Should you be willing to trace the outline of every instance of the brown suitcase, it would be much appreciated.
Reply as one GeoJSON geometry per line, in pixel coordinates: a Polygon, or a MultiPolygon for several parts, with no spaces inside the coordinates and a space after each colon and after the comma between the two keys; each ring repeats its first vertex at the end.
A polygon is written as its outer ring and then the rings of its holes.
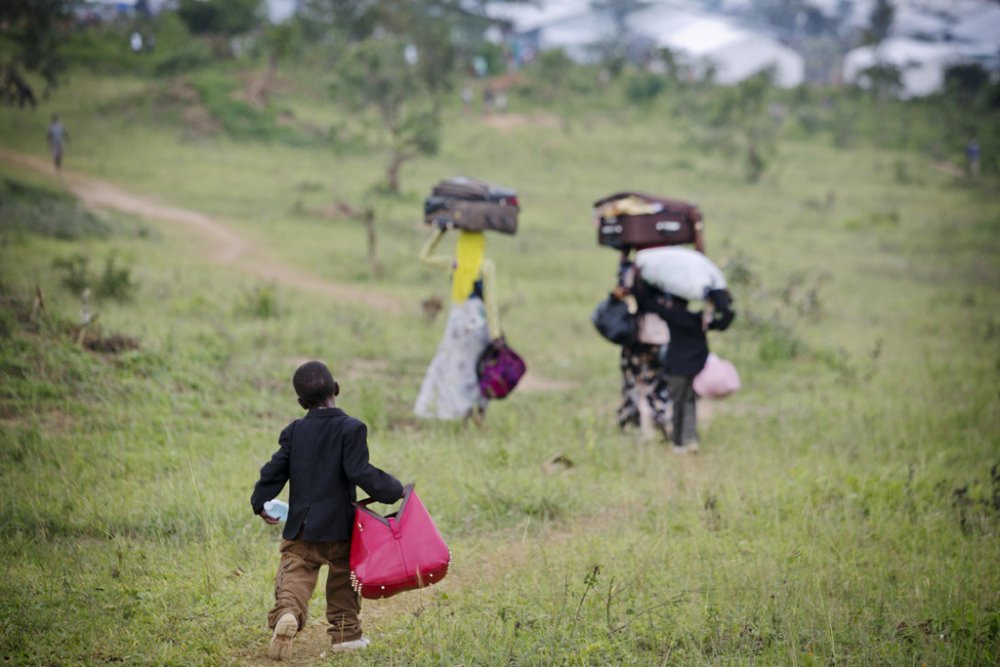
{"type": "Polygon", "coordinates": [[[694,244],[698,251],[703,252],[703,222],[698,206],[683,201],[634,192],[620,192],[595,202],[594,209],[597,220],[599,244],[622,250],[626,249],[669,245],[694,244]],[[660,210],[644,214],[608,213],[610,203],[630,197],[636,197],[660,210]],[[602,215],[602,209],[608,214],[602,215]]]}
{"type": "Polygon", "coordinates": [[[431,195],[425,199],[424,211],[426,223],[445,228],[457,228],[472,231],[485,231],[489,230],[512,234],[516,233],[519,209],[518,199],[515,191],[476,179],[465,177],[458,177],[441,182],[434,187],[431,195]]]}

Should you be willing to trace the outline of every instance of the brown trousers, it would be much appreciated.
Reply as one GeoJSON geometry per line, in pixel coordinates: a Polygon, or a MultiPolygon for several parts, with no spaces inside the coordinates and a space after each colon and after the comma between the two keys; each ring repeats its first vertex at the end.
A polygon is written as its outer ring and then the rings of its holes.
{"type": "Polygon", "coordinates": [[[362,628],[359,620],[360,598],[351,586],[350,575],[350,541],[336,542],[310,542],[299,539],[282,540],[280,548],[281,558],[275,580],[275,605],[268,614],[268,626],[273,629],[283,614],[292,613],[298,619],[298,629],[302,631],[308,617],[308,605],[317,582],[320,566],[328,565],[326,592],[328,631],[333,644],[362,638],[362,628]]]}

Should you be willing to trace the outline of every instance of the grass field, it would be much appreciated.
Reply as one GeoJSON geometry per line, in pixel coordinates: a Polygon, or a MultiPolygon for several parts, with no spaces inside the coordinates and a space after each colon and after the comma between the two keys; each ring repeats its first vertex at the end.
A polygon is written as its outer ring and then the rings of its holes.
{"type": "Polygon", "coordinates": [[[251,515],[248,499],[260,465],[275,451],[278,431],[299,415],[289,381],[298,362],[326,360],[344,385],[338,405],[369,424],[373,462],[416,487],[452,548],[454,567],[440,586],[363,605],[371,650],[342,658],[327,654],[320,586],[293,664],[496,665],[988,665],[1000,660],[1000,209],[995,182],[969,181],[927,155],[862,145],[836,149],[828,136],[785,133],[760,183],[747,184],[735,157],[702,150],[699,125],[665,107],[513,104],[503,123],[449,108],[443,150],[403,168],[403,194],[380,201],[377,224],[382,276],[372,275],[359,222],[315,214],[339,197],[357,198],[380,176],[385,159],[343,114],[300,80],[289,77],[275,105],[307,127],[357,132],[353,145],[236,139],[224,135],[187,81],[79,75],[34,113],[0,106],[0,148],[42,157],[48,115],[58,110],[71,134],[62,178],[9,161],[0,163],[0,296],[0,656],[8,664],[264,664],[279,531],[251,515]],[[617,256],[596,245],[591,202],[625,188],[696,200],[706,217],[707,254],[727,270],[740,314],[730,331],[710,337],[711,348],[740,368],[744,388],[728,400],[700,403],[701,453],[685,457],[617,430],[618,351],[594,332],[589,313],[613,285],[617,256]],[[443,318],[427,322],[420,302],[447,296],[446,278],[420,266],[422,199],[436,181],[463,172],[516,188],[523,206],[518,236],[489,238],[487,251],[497,264],[504,332],[530,365],[524,386],[489,410],[486,429],[416,420],[409,409],[443,330],[443,318]],[[85,213],[66,194],[75,173],[102,180],[150,202],[202,212],[239,239],[239,258],[218,260],[225,248],[192,226],[108,210],[85,213]],[[100,315],[83,340],[126,342],[112,352],[92,351],[77,343],[81,301],[69,265],[95,289],[87,310],[100,315]],[[573,465],[542,469],[558,453],[573,465]],[[31,308],[40,289],[45,311],[31,308]]]}

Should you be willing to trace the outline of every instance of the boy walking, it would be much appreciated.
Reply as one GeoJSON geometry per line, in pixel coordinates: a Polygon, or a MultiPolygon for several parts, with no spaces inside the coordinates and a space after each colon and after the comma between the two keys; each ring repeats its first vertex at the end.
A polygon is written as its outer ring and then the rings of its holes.
{"type": "Polygon", "coordinates": [[[363,649],[371,643],[363,634],[359,619],[360,598],[351,586],[349,561],[356,486],[360,487],[378,502],[393,503],[403,496],[403,487],[399,480],[369,463],[366,425],[334,406],[340,387],[324,363],[311,361],[299,367],[292,378],[300,406],[308,411],[305,417],[292,422],[279,435],[279,449],[262,468],[251,498],[253,512],[272,525],[279,521],[263,512],[264,503],[276,497],[287,481],[290,486],[288,516],[280,548],[281,558],[275,580],[275,604],[268,614],[268,626],[274,630],[268,654],[274,660],[289,659],[292,654],[292,639],[306,624],[309,601],[316,584],[320,567],[326,564],[329,568],[326,589],[328,631],[335,651],[363,649]]]}
{"type": "Polygon", "coordinates": [[[700,449],[700,442],[697,430],[696,407],[697,398],[693,385],[694,377],[704,368],[709,352],[706,329],[726,330],[736,314],[730,308],[730,298],[727,290],[714,290],[707,295],[715,310],[708,313],[696,313],[688,310],[689,301],[674,295],[659,295],[646,298],[640,307],[657,313],[667,322],[670,332],[670,340],[665,360],[668,376],[668,389],[673,405],[671,436],[674,454],[693,453],[700,449]]]}

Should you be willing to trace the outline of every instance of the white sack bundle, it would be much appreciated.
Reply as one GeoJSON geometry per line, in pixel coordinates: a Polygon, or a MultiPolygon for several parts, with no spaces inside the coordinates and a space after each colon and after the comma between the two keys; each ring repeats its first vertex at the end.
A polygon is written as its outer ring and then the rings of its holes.
{"type": "Polygon", "coordinates": [[[679,246],[666,246],[637,250],[635,262],[644,280],[671,294],[690,300],[704,299],[707,291],[727,288],[725,276],[716,264],[705,255],[695,250],[679,246]]]}

